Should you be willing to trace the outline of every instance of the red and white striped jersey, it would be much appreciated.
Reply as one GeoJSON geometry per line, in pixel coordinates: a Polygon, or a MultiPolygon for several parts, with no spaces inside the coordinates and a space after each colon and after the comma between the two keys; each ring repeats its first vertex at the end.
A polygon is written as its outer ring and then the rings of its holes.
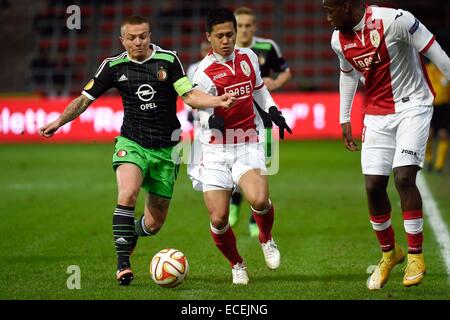
{"type": "Polygon", "coordinates": [[[396,113],[411,107],[422,105],[432,105],[434,97],[434,92],[427,75],[420,53],[426,52],[434,42],[435,38],[426,27],[422,24],[408,11],[372,6],[367,6],[365,15],[359,24],[354,27],[351,34],[343,33],[337,30],[333,33],[331,43],[333,49],[339,57],[341,72],[350,72],[355,69],[359,74],[361,80],[364,84],[366,97],[364,108],[365,114],[382,115],[396,113]]]}
{"type": "Polygon", "coordinates": [[[235,49],[233,54],[227,57],[223,57],[211,51],[201,62],[194,75],[193,83],[195,88],[206,93],[213,95],[221,95],[225,93],[235,93],[237,99],[235,105],[230,108],[210,108],[199,111],[199,115],[202,132],[202,138],[204,143],[230,143],[253,142],[258,141],[258,130],[264,129],[260,117],[256,117],[256,110],[254,106],[253,99],[266,111],[272,106],[277,106],[268,92],[260,75],[258,58],[252,50],[247,48],[240,49],[235,49]],[[209,129],[208,120],[213,113],[224,118],[224,126],[226,135],[231,134],[237,134],[236,138],[230,140],[224,138],[221,142],[216,139],[211,139],[211,130],[209,129]]]}

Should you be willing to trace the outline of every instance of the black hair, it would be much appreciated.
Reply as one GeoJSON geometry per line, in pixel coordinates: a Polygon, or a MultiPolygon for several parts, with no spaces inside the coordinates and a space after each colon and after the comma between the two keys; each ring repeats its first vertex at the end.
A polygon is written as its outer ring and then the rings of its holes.
{"type": "Polygon", "coordinates": [[[233,13],[233,12],[226,8],[220,7],[219,8],[215,8],[210,10],[207,15],[206,18],[206,32],[211,33],[213,28],[215,25],[224,23],[228,22],[232,22],[235,30],[237,30],[237,24],[236,19],[233,13]]]}

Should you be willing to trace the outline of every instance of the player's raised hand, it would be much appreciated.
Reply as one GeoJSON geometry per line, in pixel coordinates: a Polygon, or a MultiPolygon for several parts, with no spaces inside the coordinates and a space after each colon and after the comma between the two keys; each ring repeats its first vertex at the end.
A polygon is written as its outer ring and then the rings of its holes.
{"type": "Polygon", "coordinates": [[[349,151],[359,151],[359,149],[357,145],[354,141],[352,135],[352,131],[351,124],[352,123],[349,122],[341,124],[343,138],[345,146],[349,151]]]}
{"type": "Polygon", "coordinates": [[[272,105],[269,109],[269,114],[272,121],[274,123],[279,127],[279,135],[280,139],[284,139],[284,130],[286,130],[291,134],[292,134],[292,130],[290,128],[287,124],[281,112],[282,111],[279,111],[277,107],[273,106],[272,105]]]}
{"type": "Polygon", "coordinates": [[[58,120],[55,120],[43,126],[39,129],[39,134],[44,137],[48,138],[53,136],[55,132],[59,129],[60,125],[58,120]]]}

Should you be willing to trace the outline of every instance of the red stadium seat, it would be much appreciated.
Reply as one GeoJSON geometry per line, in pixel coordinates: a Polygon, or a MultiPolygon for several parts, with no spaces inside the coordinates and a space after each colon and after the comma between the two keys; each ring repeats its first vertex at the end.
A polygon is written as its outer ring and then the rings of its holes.
{"type": "Polygon", "coordinates": [[[100,26],[101,31],[104,33],[109,33],[113,32],[114,26],[114,25],[113,21],[104,21],[100,26]]]}
{"type": "Polygon", "coordinates": [[[287,18],[289,19],[285,19],[283,23],[285,29],[293,29],[297,28],[298,23],[298,19],[296,18],[287,18]]]}
{"type": "Polygon", "coordinates": [[[112,5],[107,5],[109,6],[104,6],[101,10],[101,14],[106,17],[113,18],[115,15],[116,11],[116,7],[112,5]]]}
{"type": "Polygon", "coordinates": [[[321,90],[328,91],[334,91],[338,90],[338,81],[323,81],[320,86],[321,88],[321,90]]]}
{"type": "Polygon", "coordinates": [[[260,19],[258,22],[258,29],[261,30],[268,29],[272,29],[273,25],[273,22],[271,18],[269,17],[270,18],[260,19]]]}
{"type": "Polygon", "coordinates": [[[57,7],[53,7],[51,8],[50,9],[50,15],[55,18],[60,18],[66,15],[66,10],[65,8],[57,7]]]}
{"type": "Polygon", "coordinates": [[[307,77],[311,77],[314,76],[315,72],[315,68],[311,66],[306,66],[308,67],[304,67],[301,71],[301,76],[307,77]]]}
{"type": "Polygon", "coordinates": [[[84,5],[82,6],[81,7],[81,13],[82,17],[87,17],[91,16],[94,10],[93,6],[88,5],[84,5]]]}
{"type": "Polygon", "coordinates": [[[111,48],[112,44],[112,39],[110,38],[104,38],[100,40],[100,44],[101,48],[106,49],[107,49],[111,48]]]}
{"type": "Polygon", "coordinates": [[[78,69],[79,70],[75,70],[72,75],[72,80],[76,81],[80,81],[80,82],[85,80],[85,74],[82,70],[78,69]]]}
{"type": "Polygon", "coordinates": [[[283,56],[288,62],[290,61],[294,61],[298,59],[299,59],[299,52],[296,50],[287,50],[283,52],[283,56]]]}
{"type": "Polygon", "coordinates": [[[181,28],[181,32],[184,33],[192,33],[194,29],[194,23],[190,20],[186,20],[182,22],[180,26],[181,28]]]}
{"type": "Polygon", "coordinates": [[[163,38],[165,39],[161,39],[157,44],[161,46],[164,49],[169,49],[173,47],[173,39],[171,38],[163,38]]]}
{"type": "Polygon", "coordinates": [[[88,59],[86,55],[79,54],[81,55],[76,55],[73,60],[73,64],[74,63],[77,65],[84,65],[82,66],[86,65],[86,64],[88,60],[88,59]]]}
{"type": "Polygon", "coordinates": [[[147,17],[151,15],[153,11],[153,10],[151,6],[141,6],[139,10],[140,15],[141,15],[145,17],[147,17]]]}
{"type": "Polygon", "coordinates": [[[316,3],[305,3],[301,6],[300,10],[305,13],[309,14],[313,13],[319,9],[320,9],[316,3]]]}
{"type": "Polygon", "coordinates": [[[45,18],[51,18],[53,14],[53,11],[51,7],[46,7],[39,15],[40,17],[45,18]]]}
{"type": "Polygon", "coordinates": [[[52,47],[52,41],[50,39],[47,38],[39,40],[38,45],[40,49],[48,49],[52,47]]]}
{"type": "Polygon", "coordinates": [[[296,43],[297,39],[296,35],[291,33],[289,33],[284,35],[283,40],[285,43],[294,44],[296,43]]]}
{"type": "Polygon", "coordinates": [[[327,60],[335,58],[337,59],[337,56],[336,56],[330,46],[330,47],[325,49],[321,52],[320,51],[319,56],[322,60],[323,59],[327,60]]]}
{"type": "Polygon", "coordinates": [[[69,47],[69,40],[65,38],[58,40],[58,50],[63,51],[67,50],[69,47]]]}
{"type": "Polygon", "coordinates": [[[299,6],[297,2],[295,1],[291,1],[293,2],[288,2],[286,5],[285,3],[284,12],[289,13],[295,13],[299,10],[299,6]]]}
{"type": "Polygon", "coordinates": [[[126,6],[122,8],[122,12],[123,16],[129,16],[133,15],[134,11],[133,7],[131,6],[126,6]]]}
{"type": "Polygon", "coordinates": [[[304,44],[313,44],[315,43],[317,39],[316,35],[312,34],[305,34],[300,37],[300,41],[304,44]]]}
{"type": "Polygon", "coordinates": [[[313,18],[305,18],[307,19],[302,19],[302,26],[306,28],[314,28],[317,23],[317,19],[313,18]]]}
{"type": "Polygon", "coordinates": [[[79,49],[86,49],[89,45],[90,41],[89,38],[85,37],[78,37],[76,40],[76,48],[79,49]]]}
{"type": "Polygon", "coordinates": [[[268,2],[262,2],[262,3],[259,8],[260,13],[267,14],[272,14],[274,7],[272,3],[268,2]]]}
{"type": "Polygon", "coordinates": [[[180,43],[183,48],[187,48],[191,46],[192,44],[192,37],[190,36],[183,36],[182,38],[181,36],[180,43]]]}
{"type": "Polygon", "coordinates": [[[100,54],[97,59],[97,65],[99,65],[107,58],[111,56],[109,53],[106,53],[104,52],[100,54]]]}
{"type": "Polygon", "coordinates": [[[301,54],[301,58],[305,60],[313,60],[317,58],[316,52],[315,54],[313,51],[306,51],[301,54]]]}
{"type": "Polygon", "coordinates": [[[178,56],[182,63],[187,63],[194,60],[195,58],[196,57],[191,57],[193,56],[189,53],[191,52],[178,52],[178,56]]]}
{"type": "Polygon", "coordinates": [[[324,43],[331,43],[331,39],[332,33],[327,33],[329,32],[325,33],[324,33],[319,36],[320,41],[324,43]]]}
{"type": "Polygon", "coordinates": [[[320,69],[320,73],[323,75],[328,76],[333,76],[339,73],[339,69],[338,65],[334,66],[336,67],[324,66],[320,69]]]}

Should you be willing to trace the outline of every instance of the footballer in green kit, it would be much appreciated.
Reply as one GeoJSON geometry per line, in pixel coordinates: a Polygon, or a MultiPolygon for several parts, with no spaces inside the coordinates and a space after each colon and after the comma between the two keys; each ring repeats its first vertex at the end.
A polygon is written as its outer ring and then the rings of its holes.
{"type": "Polygon", "coordinates": [[[116,175],[118,198],[112,221],[114,242],[117,256],[117,264],[116,279],[120,285],[129,285],[134,277],[131,267],[130,257],[136,245],[138,237],[154,235],[160,230],[166,218],[178,170],[177,156],[172,156],[174,147],[179,143],[181,133],[179,120],[176,115],[176,97],[181,96],[185,103],[195,108],[230,107],[234,104],[235,98],[231,93],[218,96],[211,96],[196,90],[186,76],[177,55],[172,51],[162,49],[151,42],[151,29],[149,21],[139,16],[125,17],[121,24],[120,39],[125,51],[102,62],[94,76],[86,85],[80,96],[74,99],[57,119],[40,128],[40,134],[45,137],[51,137],[60,127],[76,118],[87,109],[90,104],[108,90],[113,87],[117,89],[122,98],[124,109],[124,116],[120,134],[116,139],[115,150],[113,156],[113,165],[116,175]],[[145,190],[145,200],[144,213],[136,222],[134,215],[138,195],[141,188],[145,190]]]}

